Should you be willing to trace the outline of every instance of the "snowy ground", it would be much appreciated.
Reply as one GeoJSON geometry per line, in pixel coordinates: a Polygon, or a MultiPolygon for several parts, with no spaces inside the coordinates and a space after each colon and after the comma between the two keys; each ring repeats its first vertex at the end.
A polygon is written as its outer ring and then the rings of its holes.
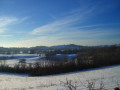
{"type": "Polygon", "coordinates": [[[5,63],[10,66],[15,66],[13,65],[18,64],[20,59],[25,58],[26,59],[26,63],[34,63],[39,60],[44,60],[42,58],[44,57],[41,57],[37,54],[14,54],[10,55],[0,54],[0,57],[13,57],[11,56],[15,57],[12,59],[10,58],[6,60],[5,59],[5,63]]]}
{"type": "MultiPolygon", "coordinates": [[[[15,66],[13,65],[18,64],[20,59],[25,58],[26,60],[26,64],[32,63],[36,63],[34,62],[39,61],[44,62],[45,60],[45,58],[43,57],[41,57],[37,54],[12,54],[10,55],[0,54],[0,57],[15,57],[13,59],[9,58],[6,60],[5,59],[6,62],[5,63],[10,66],[15,66]]],[[[78,54],[58,54],[55,56],[62,58],[65,56],[69,57],[68,58],[68,60],[69,60],[76,56],[78,54]]],[[[47,62],[47,61],[46,60],[46,62],[47,62]]]]}
{"type": "Polygon", "coordinates": [[[29,77],[26,75],[21,75],[6,73],[0,73],[0,90],[70,90],[66,87],[65,87],[63,83],[66,83],[66,78],[69,82],[71,79],[72,85],[78,86],[77,90],[89,90],[86,88],[88,80],[91,82],[95,82],[95,87],[99,88],[100,83],[103,82],[105,90],[113,90],[113,88],[119,86],[120,84],[120,65],[116,65],[118,66],[107,67],[105,68],[93,69],[95,70],[80,71],[71,73],[55,75],[45,76],[33,77],[29,77]]]}

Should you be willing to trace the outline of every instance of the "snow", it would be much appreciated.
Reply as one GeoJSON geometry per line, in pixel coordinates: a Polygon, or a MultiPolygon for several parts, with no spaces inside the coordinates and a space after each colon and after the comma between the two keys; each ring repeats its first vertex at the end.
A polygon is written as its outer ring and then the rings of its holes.
{"type": "Polygon", "coordinates": [[[0,73],[0,89],[3,90],[70,90],[68,89],[59,82],[66,82],[66,79],[72,81],[72,83],[78,85],[78,86],[77,90],[89,90],[84,86],[87,86],[87,82],[88,80],[91,81],[96,82],[95,85],[96,88],[98,88],[100,84],[101,80],[104,84],[105,89],[109,90],[113,90],[113,88],[117,87],[118,82],[120,85],[120,65],[118,65],[116,66],[109,67],[96,69],[92,70],[80,71],[70,73],[54,75],[42,76],[34,77],[30,77],[26,75],[13,74],[7,73],[0,73]]]}
{"type": "MultiPolygon", "coordinates": [[[[70,90],[62,84],[66,82],[66,78],[69,82],[71,79],[72,84],[75,85],[75,83],[78,87],[77,90],[87,90],[86,86],[89,86],[87,85],[88,79],[91,82],[95,82],[95,87],[98,88],[100,87],[100,83],[103,82],[105,89],[109,90],[113,90],[113,88],[120,86],[120,65],[115,66],[96,69],[91,69],[83,71],[71,72],[72,73],[61,74],[45,76],[34,77],[30,77],[25,74],[7,73],[0,73],[0,89],[3,90],[70,90]]],[[[13,56],[19,58],[11,59],[6,60],[6,64],[12,66],[18,63],[20,58],[24,58],[26,59],[26,63],[33,63],[39,60],[43,61],[43,57],[38,56],[40,55],[34,54],[14,54],[13,56]]],[[[10,57],[12,55],[4,55],[0,54],[0,57],[4,56],[8,56],[10,57]]],[[[60,55],[58,54],[58,56],[64,56],[60,54],[60,55]]],[[[67,55],[70,56],[74,56],[74,54],[72,55],[67,55]]]]}
{"type": "Polygon", "coordinates": [[[10,54],[8,55],[4,54],[0,54],[0,57],[11,57],[12,56],[17,59],[22,58],[29,58],[38,57],[38,55],[36,54],[10,54]]]}
{"type": "MultiPolygon", "coordinates": [[[[37,54],[12,54],[8,55],[4,54],[0,54],[0,57],[12,57],[12,56],[15,58],[9,58],[6,60],[5,61],[6,64],[12,67],[13,66],[16,64],[18,64],[20,59],[25,58],[26,60],[26,64],[31,63],[35,63],[37,61],[43,62],[45,60],[44,57],[41,57],[37,54]]],[[[65,56],[69,57],[68,58],[68,60],[70,60],[78,54],[56,54],[57,57],[63,58],[65,56]]],[[[46,60],[46,62],[47,62],[47,61],[46,60]]]]}
{"type": "Polygon", "coordinates": [[[18,64],[20,59],[25,58],[26,60],[26,64],[29,63],[34,63],[39,60],[43,60],[43,57],[41,57],[37,54],[12,54],[10,55],[0,54],[0,57],[9,57],[13,56],[14,58],[13,59],[9,58],[6,60],[5,61],[6,64],[10,66],[15,66],[13,65],[18,64]]]}

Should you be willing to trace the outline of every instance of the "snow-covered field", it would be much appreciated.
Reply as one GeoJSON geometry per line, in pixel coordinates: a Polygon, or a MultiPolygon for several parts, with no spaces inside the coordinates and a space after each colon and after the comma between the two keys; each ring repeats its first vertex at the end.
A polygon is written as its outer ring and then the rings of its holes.
{"type": "MultiPolygon", "coordinates": [[[[39,61],[44,62],[45,60],[45,58],[43,57],[41,57],[37,54],[12,54],[10,55],[0,54],[0,57],[8,57],[7,61],[6,59],[5,62],[6,64],[10,66],[15,66],[13,65],[18,64],[20,59],[25,58],[26,60],[26,64],[32,63],[36,63],[34,62],[39,61]],[[9,58],[12,57],[14,58],[9,58]]],[[[62,57],[66,56],[68,57],[68,61],[69,60],[76,56],[76,54],[56,54],[57,57],[64,58],[62,57]]],[[[46,62],[47,62],[47,61],[46,60],[46,62]]]]}
{"type": "Polygon", "coordinates": [[[100,87],[100,83],[101,85],[101,86],[108,90],[113,90],[113,88],[118,87],[120,84],[120,65],[116,65],[118,66],[114,66],[102,68],[91,70],[81,71],[75,72],[64,74],[45,76],[33,77],[29,77],[26,75],[21,75],[6,73],[0,73],[0,90],[70,90],[66,87],[68,86],[64,86],[66,82],[66,80],[70,83],[71,81],[72,85],[77,85],[77,89],[75,90],[87,90],[88,82],[93,82],[95,83],[95,87],[98,88],[100,87]]]}
{"type": "Polygon", "coordinates": [[[41,58],[38,54],[14,54],[10,55],[0,54],[0,57],[15,57],[13,59],[11,58],[7,58],[9,59],[5,60],[5,63],[10,66],[15,66],[13,65],[18,64],[20,59],[25,58],[26,59],[26,63],[34,63],[39,60],[42,60],[42,56],[41,58]]]}

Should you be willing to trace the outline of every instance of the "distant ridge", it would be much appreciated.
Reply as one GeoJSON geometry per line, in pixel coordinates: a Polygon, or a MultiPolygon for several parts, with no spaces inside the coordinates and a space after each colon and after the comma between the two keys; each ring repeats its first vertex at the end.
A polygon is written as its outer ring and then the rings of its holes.
{"type": "Polygon", "coordinates": [[[68,44],[70,45],[61,45],[51,46],[51,48],[56,49],[66,49],[64,48],[69,49],[74,49],[86,47],[87,46],[78,45],[72,44],[68,44]]]}
{"type": "Polygon", "coordinates": [[[103,45],[91,46],[86,46],[73,44],[70,44],[66,45],[61,45],[47,46],[40,46],[28,47],[30,48],[26,47],[0,47],[0,49],[6,49],[10,48],[15,49],[31,49],[36,48],[47,49],[51,48],[52,49],[58,49],[67,48],[71,48],[76,49],[74,48],[79,48],[92,47],[107,47],[115,45],[116,46],[120,46],[120,44],[107,45],[103,45]]]}

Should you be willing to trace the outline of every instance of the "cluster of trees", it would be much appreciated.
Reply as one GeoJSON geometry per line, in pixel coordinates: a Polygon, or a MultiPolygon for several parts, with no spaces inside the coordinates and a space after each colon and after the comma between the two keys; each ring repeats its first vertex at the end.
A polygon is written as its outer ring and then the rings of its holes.
{"type": "Polygon", "coordinates": [[[23,53],[27,53],[29,49],[27,48],[6,48],[0,47],[0,54],[17,54],[21,52],[19,51],[23,51],[23,53]]]}
{"type": "Polygon", "coordinates": [[[48,52],[45,53],[47,53],[55,55],[56,54],[76,54],[80,52],[84,51],[84,49],[67,49],[65,50],[56,50],[52,51],[52,50],[48,52]]]}
{"type": "MultiPolygon", "coordinates": [[[[27,66],[26,61],[25,59],[22,59],[18,62],[20,63],[14,66],[15,67],[10,67],[6,65],[2,64],[0,66],[0,71],[5,72],[9,72],[22,73],[26,73],[30,75],[31,76],[48,75],[53,74],[64,73],[73,71],[86,69],[100,67],[111,65],[120,64],[120,47],[116,46],[109,46],[111,47],[106,47],[94,49],[85,50],[85,51],[81,53],[76,57],[72,60],[71,61],[67,61],[67,59],[68,58],[64,57],[64,61],[63,62],[47,61],[41,62],[37,62],[33,64],[28,64],[27,66]]],[[[48,55],[49,57],[49,54],[48,55]]],[[[56,59],[57,61],[57,58],[56,59]]]]}
{"type": "Polygon", "coordinates": [[[100,48],[93,50],[89,50],[81,54],[80,54],[76,57],[76,61],[80,64],[86,66],[88,65],[92,67],[106,66],[109,65],[120,64],[120,47],[114,45],[114,46],[100,48]]]}

